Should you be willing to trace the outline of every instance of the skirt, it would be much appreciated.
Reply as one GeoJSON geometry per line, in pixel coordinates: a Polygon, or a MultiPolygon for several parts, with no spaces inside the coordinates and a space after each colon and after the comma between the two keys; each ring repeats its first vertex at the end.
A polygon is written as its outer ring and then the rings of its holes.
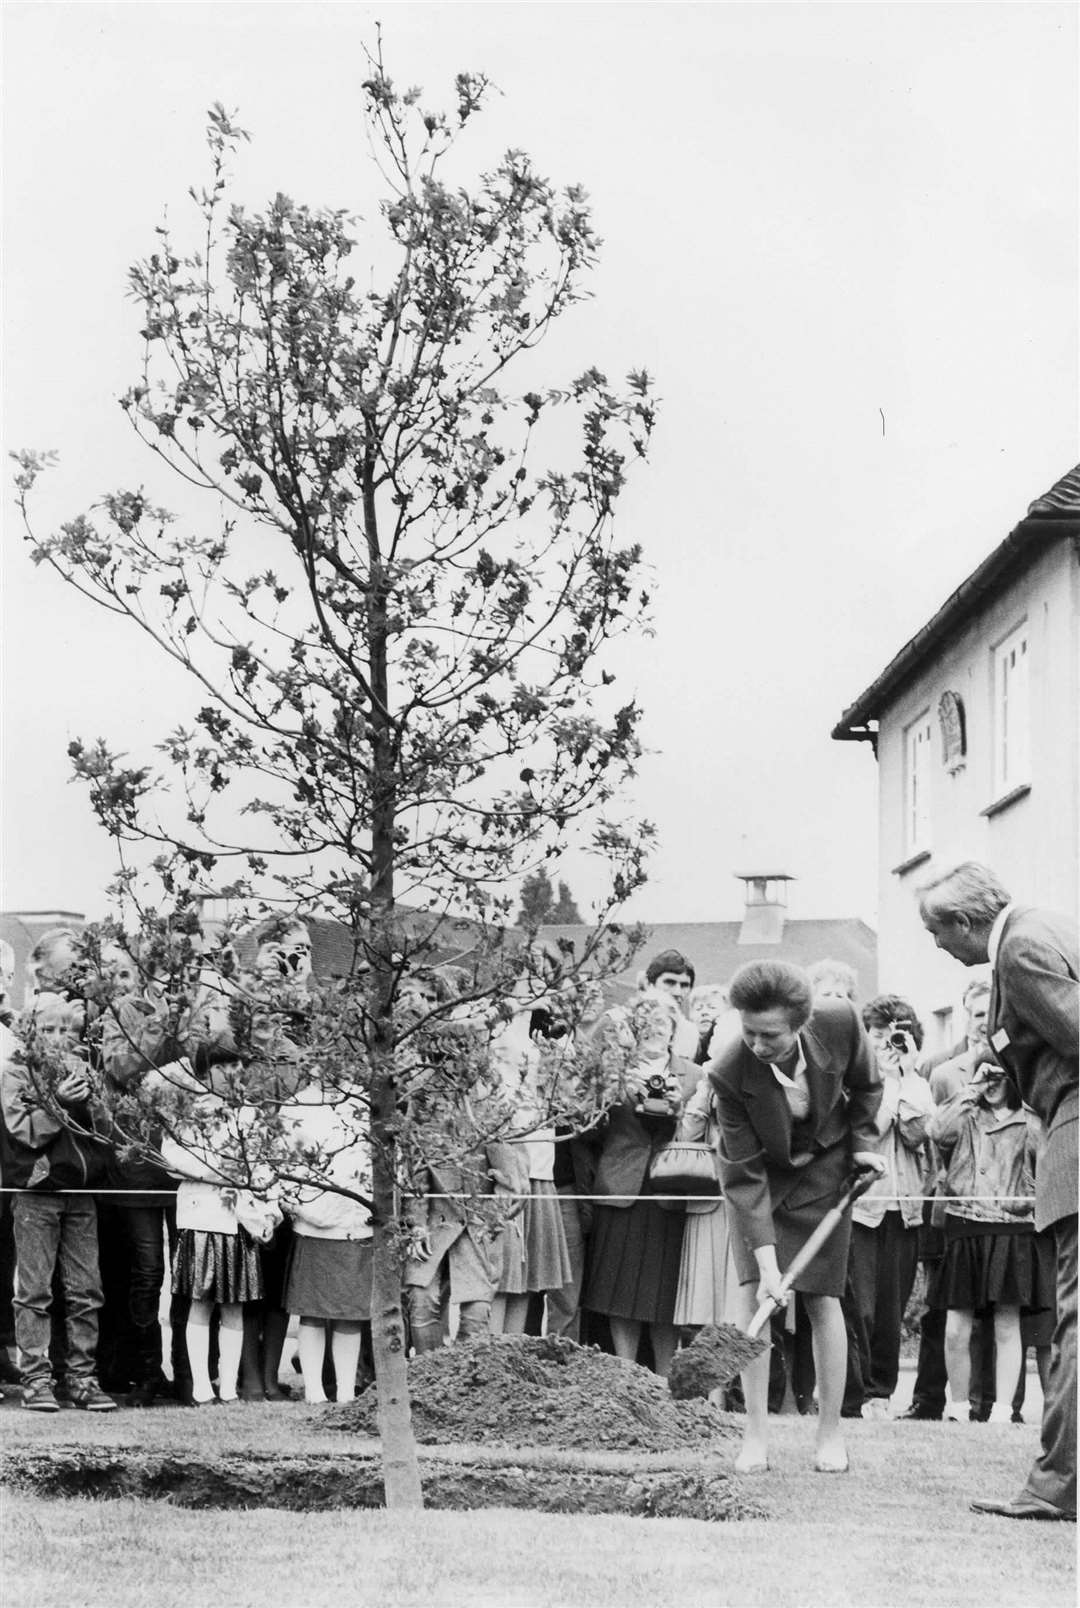
{"type": "Polygon", "coordinates": [[[1031,1224],[974,1223],[954,1216],[946,1216],[946,1249],[933,1303],[938,1308],[975,1311],[995,1305],[1013,1306],[1030,1311],[1052,1310],[1055,1304],[1056,1265],[1051,1235],[1036,1234],[1031,1224]]]}
{"type": "MultiPolygon", "coordinates": [[[[801,1293],[842,1298],[845,1291],[848,1257],[851,1235],[851,1216],[847,1214],[794,1283],[794,1290],[801,1293]]],[[[799,1204],[793,1208],[784,1203],[774,1207],[772,1216],[778,1265],[782,1274],[833,1205],[834,1196],[799,1204]]],[[[740,1230],[736,1216],[731,1213],[732,1249],[740,1283],[757,1285],[759,1273],[756,1257],[740,1230]]]]}
{"type": "Polygon", "coordinates": [[[172,1293],[194,1300],[231,1304],[261,1300],[265,1294],[258,1245],[241,1226],[235,1234],[181,1228],[178,1234],[172,1274],[172,1293]]]}
{"type": "Polygon", "coordinates": [[[726,1208],[721,1202],[717,1208],[707,1213],[687,1212],[673,1320],[677,1326],[698,1326],[719,1324],[734,1321],[734,1313],[729,1308],[739,1281],[733,1257],[726,1208]]]}
{"type": "Polygon", "coordinates": [[[567,1245],[560,1201],[553,1184],[544,1180],[532,1180],[523,1211],[504,1225],[494,1250],[498,1294],[517,1295],[558,1289],[572,1280],[573,1270],[567,1245]]]}
{"type": "Polygon", "coordinates": [[[371,1315],[373,1246],[371,1240],[333,1240],[294,1234],[286,1278],[284,1308],[290,1314],[330,1321],[369,1321],[371,1315]]]}
{"type": "Polygon", "coordinates": [[[673,1324],[686,1214],[681,1210],[673,1211],[646,1200],[638,1200],[626,1208],[595,1204],[587,1267],[581,1303],[584,1308],[613,1317],[656,1324],[673,1324]]]}

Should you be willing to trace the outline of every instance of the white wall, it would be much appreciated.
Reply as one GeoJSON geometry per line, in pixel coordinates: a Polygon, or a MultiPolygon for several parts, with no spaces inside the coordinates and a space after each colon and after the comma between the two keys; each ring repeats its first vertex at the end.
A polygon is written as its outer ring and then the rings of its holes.
{"type": "Polygon", "coordinates": [[[1017,900],[1077,913],[1080,866],[1080,790],[1077,765],[1080,643],[1080,567],[1071,541],[1056,541],[1028,571],[993,600],[930,662],[879,719],[879,975],[881,990],[902,993],[918,1006],[932,1041],[934,1011],[955,1004],[972,973],[937,951],[921,926],[914,896],[918,886],[935,869],[960,859],[973,858],[992,866],[1017,900]],[[1031,716],[1031,790],[991,818],[981,814],[994,800],[992,737],[993,648],[1026,617],[1029,628],[1031,716]],[[930,802],[930,860],[897,874],[904,857],[904,729],[929,707],[934,733],[930,802]],[[942,692],[952,689],[962,697],[966,713],[967,753],[964,769],[950,776],[942,761],[937,708],[942,692]]]}

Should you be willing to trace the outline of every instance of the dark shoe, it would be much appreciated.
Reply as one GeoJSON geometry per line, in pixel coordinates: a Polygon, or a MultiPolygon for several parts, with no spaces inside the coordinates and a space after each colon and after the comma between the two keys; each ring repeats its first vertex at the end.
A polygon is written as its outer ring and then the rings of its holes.
{"type": "Polygon", "coordinates": [[[1016,1424],[1024,1424],[1025,1421],[1021,1409],[1013,1409],[1011,1416],[1011,1423],[1016,1424]]]}
{"type": "Polygon", "coordinates": [[[38,1412],[53,1413],[59,1412],[60,1407],[50,1383],[44,1379],[22,1389],[22,1405],[25,1409],[38,1412]]]}
{"type": "Polygon", "coordinates": [[[1075,1512],[1068,1512],[1025,1492],[1014,1498],[999,1501],[990,1499],[972,1500],[969,1505],[972,1511],[1014,1519],[1075,1522],[1075,1512]]]}
{"type": "Polygon", "coordinates": [[[992,1404],[988,1406],[981,1405],[977,1407],[970,1407],[968,1417],[970,1422],[984,1423],[988,1421],[992,1410],[992,1404]]]}
{"type": "Polygon", "coordinates": [[[943,1414],[939,1412],[935,1412],[928,1408],[920,1405],[912,1404],[908,1409],[896,1415],[897,1421],[941,1421],[943,1414]]]}
{"type": "Polygon", "coordinates": [[[92,1412],[110,1412],[117,1409],[117,1402],[102,1390],[96,1380],[92,1379],[69,1384],[67,1390],[67,1398],[75,1408],[92,1412]]]}

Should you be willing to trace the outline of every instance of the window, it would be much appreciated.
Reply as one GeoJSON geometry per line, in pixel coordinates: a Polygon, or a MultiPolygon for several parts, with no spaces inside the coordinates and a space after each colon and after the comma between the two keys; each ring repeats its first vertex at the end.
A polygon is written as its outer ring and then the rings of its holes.
{"type": "Polygon", "coordinates": [[[912,855],[930,847],[930,780],[932,761],[932,728],[930,711],[926,710],[904,732],[904,786],[905,790],[904,811],[904,841],[906,854],[912,855]]]}
{"type": "Polygon", "coordinates": [[[1030,708],[1028,627],[1026,621],[993,650],[994,779],[994,797],[999,797],[1017,787],[1030,782],[1030,708]]]}

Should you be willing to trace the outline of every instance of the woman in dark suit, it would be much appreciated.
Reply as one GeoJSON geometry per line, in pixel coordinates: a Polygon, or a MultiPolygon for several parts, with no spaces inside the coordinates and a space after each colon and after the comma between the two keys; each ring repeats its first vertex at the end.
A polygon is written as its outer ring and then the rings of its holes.
{"type": "Polygon", "coordinates": [[[628,1063],[620,1081],[619,1099],[610,1108],[598,1133],[599,1150],[593,1187],[594,1204],[588,1266],[581,1306],[608,1316],[616,1356],[635,1361],[643,1323],[649,1327],[656,1373],[667,1376],[677,1339],[674,1317],[685,1217],[682,1207],[663,1207],[643,1195],[653,1154],[674,1137],[687,1082],[692,1089],[699,1069],[673,1054],[671,1048],[681,1015],[673,998],[647,992],[626,1011],[612,1012],[598,1031],[613,1035],[628,1063]]]}
{"type": "MultiPolygon", "coordinates": [[[[759,1302],[778,1293],[781,1273],[834,1203],[853,1164],[866,1164],[881,1172],[874,1121],[881,1098],[881,1079],[858,1017],[850,1002],[831,999],[813,1007],[810,981],[800,968],[780,961],[760,961],[742,967],[730,984],[731,1005],[740,1015],[741,1037],[724,1049],[708,1070],[717,1095],[721,1169],[739,1281],[739,1324],[747,1326],[759,1302]]],[[[820,1472],[844,1472],[849,1464],[838,1424],[846,1374],[847,1341],[840,1299],[844,1292],[850,1225],[847,1218],[794,1283],[805,1299],[811,1323],[819,1402],[815,1467],[820,1472]]],[[[769,1361],[767,1351],[742,1374],[747,1417],[743,1445],[735,1466],[739,1473],[760,1472],[767,1468],[767,1400],[769,1361]]]]}

